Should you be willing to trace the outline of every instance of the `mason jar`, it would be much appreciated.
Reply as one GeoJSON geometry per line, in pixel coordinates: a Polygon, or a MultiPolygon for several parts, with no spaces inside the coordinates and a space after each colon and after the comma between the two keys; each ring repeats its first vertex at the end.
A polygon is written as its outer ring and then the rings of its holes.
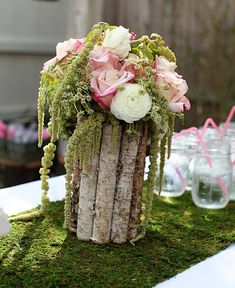
{"type": "Polygon", "coordinates": [[[209,141],[211,142],[206,142],[207,154],[200,148],[196,154],[195,159],[193,172],[192,193],[192,198],[194,203],[199,207],[213,209],[217,209],[224,208],[228,203],[230,199],[231,195],[232,173],[230,145],[228,143],[220,141],[209,141]],[[208,156],[211,162],[208,160],[208,156]]]}
{"type": "MultiPolygon", "coordinates": [[[[179,197],[185,192],[187,184],[188,176],[189,168],[188,170],[190,158],[188,157],[187,146],[183,139],[173,137],[172,141],[171,154],[170,158],[165,161],[163,180],[163,184],[162,189],[161,196],[175,197],[179,197]]],[[[156,187],[156,193],[158,188],[156,187]]]]}
{"type": "MultiPolygon", "coordinates": [[[[231,200],[235,200],[235,122],[230,122],[226,130],[223,134],[224,138],[223,137],[224,141],[228,141],[230,143],[231,149],[231,159],[233,170],[232,184],[231,193],[231,200]]],[[[223,129],[224,123],[221,123],[220,125],[220,129],[223,129]]]]}
{"type": "Polygon", "coordinates": [[[198,137],[195,132],[190,132],[186,135],[185,136],[185,142],[187,146],[189,162],[189,167],[187,185],[186,190],[189,191],[193,190],[192,189],[192,184],[193,170],[195,155],[196,151],[197,152],[199,140],[198,137]]]}

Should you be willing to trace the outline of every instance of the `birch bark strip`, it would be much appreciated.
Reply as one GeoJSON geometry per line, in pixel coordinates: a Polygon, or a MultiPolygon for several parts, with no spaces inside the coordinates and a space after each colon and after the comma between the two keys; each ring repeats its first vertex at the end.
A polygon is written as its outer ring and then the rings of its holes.
{"type": "Polygon", "coordinates": [[[79,198],[80,180],[80,173],[79,164],[79,160],[75,163],[74,168],[72,182],[72,186],[71,205],[71,218],[70,231],[76,233],[77,229],[77,218],[78,212],[79,198]]]}
{"type": "Polygon", "coordinates": [[[144,124],[143,130],[141,134],[139,148],[138,147],[138,152],[136,157],[136,161],[134,174],[133,181],[133,187],[131,204],[130,215],[128,231],[128,240],[134,239],[140,232],[140,227],[141,219],[140,221],[141,214],[141,210],[142,204],[141,206],[142,196],[142,191],[144,179],[145,157],[146,159],[147,147],[148,133],[147,124],[144,124]]]}
{"type": "Polygon", "coordinates": [[[114,203],[112,223],[111,241],[115,243],[123,243],[127,241],[128,227],[129,220],[130,214],[130,208],[132,196],[133,183],[133,179],[135,168],[136,158],[138,150],[140,137],[140,132],[132,135],[128,134],[126,126],[124,131],[121,146],[120,164],[119,162],[120,170],[120,175],[117,184],[114,203]]]}
{"type": "Polygon", "coordinates": [[[112,140],[112,125],[103,124],[103,128],[99,166],[99,171],[96,196],[95,211],[92,240],[94,242],[100,243],[100,244],[108,242],[110,238],[112,216],[114,197],[116,185],[116,174],[118,163],[119,158],[120,142],[120,138],[116,147],[113,147],[112,140]]]}
{"type": "Polygon", "coordinates": [[[97,179],[99,159],[99,155],[95,155],[91,161],[91,163],[85,165],[82,171],[81,176],[80,186],[79,201],[78,215],[77,224],[77,239],[87,241],[91,240],[94,217],[95,209],[94,209],[96,193],[97,183],[97,179]]]}

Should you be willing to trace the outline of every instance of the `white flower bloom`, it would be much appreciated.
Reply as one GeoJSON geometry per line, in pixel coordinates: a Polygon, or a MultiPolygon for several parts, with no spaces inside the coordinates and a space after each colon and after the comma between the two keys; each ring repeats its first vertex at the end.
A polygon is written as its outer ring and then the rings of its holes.
{"type": "Polygon", "coordinates": [[[127,83],[122,86],[123,90],[117,92],[112,101],[110,109],[113,115],[120,120],[123,120],[128,123],[132,123],[142,118],[148,113],[151,108],[152,104],[152,100],[150,96],[139,84],[135,84],[127,83]]]}
{"type": "Polygon", "coordinates": [[[1,207],[0,209],[0,236],[3,236],[7,234],[8,232],[9,234],[10,228],[11,227],[9,221],[7,220],[7,216],[2,209],[1,207]]]}
{"type": "Polygon", "coordinates": [[[121,26],[118,27],[112,30],[108,29],[105,33],[105,37],[102,46],[107,48],[116,55],[122,60],[126,57],[131,49],[130,43],[130,39],[129,30],[121,26]]]}

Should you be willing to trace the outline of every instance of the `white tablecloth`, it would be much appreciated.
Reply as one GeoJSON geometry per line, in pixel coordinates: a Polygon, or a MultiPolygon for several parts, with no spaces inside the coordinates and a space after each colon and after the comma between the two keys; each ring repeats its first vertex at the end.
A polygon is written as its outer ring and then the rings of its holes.
{"type": "MultiPolygon", "coordinates": [[[[19,185],[12,187],[0,189],[0,205],[7,214],[11,215],[31,209],[40,205],[41,201],[41,196],[42,192],[41,187],[41,180],[19,185]]],[[[65,176],[57,176],[59,177],[50,178],[49,181],[50,188],[48,194],[51,201],[63,200],[65,193],[65,176]]]]}
{"type": "Polygon", "coordinates": [[[235,288],[235,243],[223,251],[190,268],[185,271],[166,281],[156,286],[158,288],[235,288]]]}
{"type": "MultiPolygon", "coordinates": [[[[214,256],[209,258],[172,278],[156,286],[158,288],[235,288],[235,244],[214,256]]],[[[41,194],[40,181],[33,182],[8,188],[0,189],[0,205],[8,215],[12,215],[36,207],[40,204],[41,194]]],[[[65,193],[64,182],[65,184],[64,176],[59,176],[49,180],[50,185],[49,196],[52,201],[63,200],[65,193]]]]}

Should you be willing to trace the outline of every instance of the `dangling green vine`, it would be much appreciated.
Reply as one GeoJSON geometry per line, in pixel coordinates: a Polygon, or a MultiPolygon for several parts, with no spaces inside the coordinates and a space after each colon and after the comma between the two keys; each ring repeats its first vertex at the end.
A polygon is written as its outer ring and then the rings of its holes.
{"type": "Polygon", "coordinates": [[[153,122],[152,121],[151,130],[151,134],[150,155],[150,164],[148,176],[147,190],[146,197],[146,202],[145,206],[144,219],[141,225],[142,225],[140,234],[135,238],[130,241],[130,243],[134,245],[134,243],[141,239],[145,236],[147,227],[148,225],[151,212],[153,197],[155,182],[156,177],[157,173],[157,158],[159,150],[159,146],[158,148],[159,143],[158,134],[158,130],[155,123],[153,122]]]}
{"type": "Polygon", "coordinates": [[[159,186],[158,184],[159,190],[159,195],[160,195],[162,188],[163,181],[164,169],[166,154],[166,145],[168,136],[166,133],[161,141],[160,146],[160,158],[159,175],[159,186]]]}
{"type": "Polygon", "coordinates": [[[174,128],[174,120],[175,116],[174,115],[170,115],[168,121],[168,131],[167,146],[167,157],[169,160],[171,153],[171,147],[173,134],[174,128]]]}
{"type": "Polygon", "coordinates": [[[34,219],[43,216],[48,211],[49,199],[47,193],[49,189],[48,181],[50,170],[49,168],[52,166],[52,161],[54,157],[54,153],[56,149],[56,146],[52,143],[50,143],[44,147],[44,156],[42,159],[42,168],[40,168],[41,180],[41,186],[43,190],[41,201],[41,205],[40,210],[34,212],[21,214],[21,215],[14,216],[9,219],[12,221],[26,221],[34,219]]]}
{"type": "Polygon", "coordinates": [[[85,119],[80,118],[72,135],[69,139],[67,146],[65,158],[66,180],[65,212],[64,210],[65,215],[64,228],[68,229],[70,225],[71,215],[71,195],[72,185],[71,187],[72,179],[72,175],[75,161],[79,158],[79,163],[81,170],[93,157],[93,156],[97,154],[100,148],[100,145],[102,133],[102,124],[105,119],[104,115],[100,113],[97,113],[85,119]]]}

